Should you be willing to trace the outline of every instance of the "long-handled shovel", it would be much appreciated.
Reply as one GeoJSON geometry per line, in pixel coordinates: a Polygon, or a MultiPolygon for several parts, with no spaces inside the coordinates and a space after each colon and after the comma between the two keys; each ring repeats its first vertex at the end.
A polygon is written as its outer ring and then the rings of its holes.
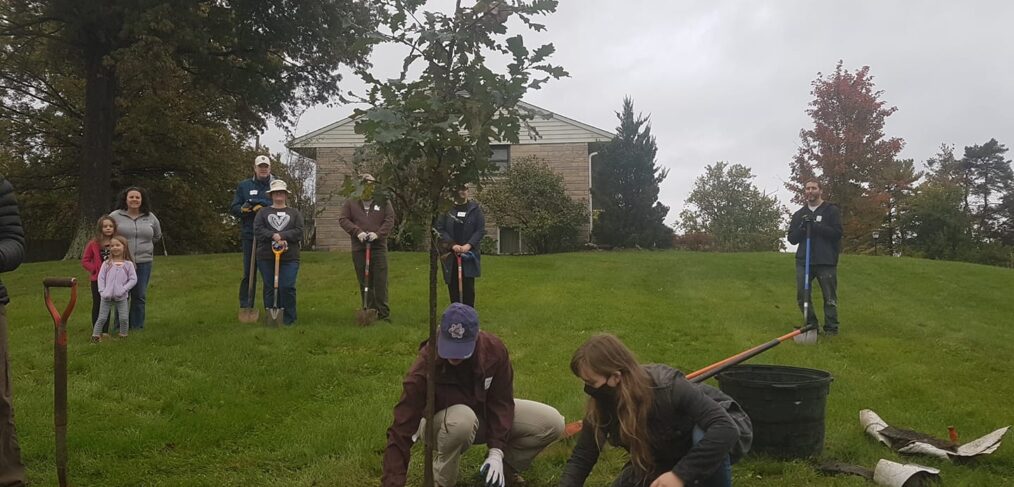
{"type": "Polygon", "coordinates": [[[362,308],[357,311],[356,317],[357,323],[361,326],[369,326],[377,319],[378,315],[377,309],[368,308],[369,283],[370,275],[369,273],[371,261],[371,252],[372,242],[366,242],[365,257],[363,284],[363,301],[362,308]]]}
{"type": "Polygon", "coordinates": [[[255,323],[260,319],[259,310],[254,305],[255,298],[254,295],[254,288],[257,277],[256,270],[256,239],[254,239],[252,244],[251,253],[248,271],[248,299],[250,307],[240,308],[238,315],[239,321],[243,323],[255,323]]]}
{"type": "Polygon", "coordinates": [[[279,281],[280,259],[281,255],[285,251],[285,247],[277,243],[272,243],[272,251],[274,255],[274,278],[273,282],[274,290],[274,306],[268,309],[270,319],[270,323],[276,326],[281,326],[283,316],[284,308],[279,307],[279,281]]]}
{"type": "Polygon", "coordinates": [[[60,487],[67,487],[67,464],[68,460],[66,443],[67,417],[67,323],[76,303],[77,295],[77,284],[75,278],[45,278],[43,282],[45,303],[53,319],[55,329],[54,352],[54,412],[56,443],[56,460],[58,479],[60,487]],[[69,287],[71,292],[69,301],[63,313],[59,313],[51,298],[50,287],[69,287]]]}
{"type": "Polygon", "coordinates": [[[793,339],[797,344],[811,345],[816,343],[818,334],[816,326],[807,326],[807,322],[811,300],[810,291],[810,269],[811,247],[811,230],[812,224],[806,223],[805,261],[804,264],[804,289],[803,322],[803,329],[809,330],[804,333],[796,335],[793,339]]]}
{"type": "Polygon", "coordinates": [[[463,279],[462,262],[462,258],[461,254],[456,254],[457,274],[457,282],[459,294],[458,297],[458,302],[463,304],[463,279]]]}
{"type": "MultiPolygon", "coordinates": [[[[688,374],[685,377],[688,381],[696,383],[702,382],[721,372],[727,368],[745,361],[761,353],[774,347],[787,340],[792,339],[802,334],[816,329],[816,325],[810,325],[803,328],[795,330],[770,341],[756,346],[732,356],[712,364],[688,374]]],[[[582,421],[576,421],[566,425],[565,431],[563,437],[566,438],[572,436],[581,431],[582,427],[582,421]]]]}

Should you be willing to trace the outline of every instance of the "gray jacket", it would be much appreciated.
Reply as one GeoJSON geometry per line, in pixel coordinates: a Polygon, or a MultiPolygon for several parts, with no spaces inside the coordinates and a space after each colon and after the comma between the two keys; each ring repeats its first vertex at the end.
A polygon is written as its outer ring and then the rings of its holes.
{"type": "Polygon", "coordinates": [[[135,219],[130,217],[126,210],[115,210],[108,215],[117,222],[117,233],[126,238],[133,262],[139,264],[152,262],[154,251],[154,243],[162,239],[162,234],[160,223],[154,213],[143,214],[135,219]]]}
{"type": "MultiPolygon", "coordinates": [[[[734,461],[747,450],[753,433],[749,420],[737,404],[722,392],[710,386],[692,383],[686,380],[680,371],[664,365],[652,364],[643,367],[654,383],[654,400],[648,418],[649,439],[657,471],[641,478],[649,484],[658,475],[666,471],[672,471],[687,485],[711,476],[728,455],[734,461]],[[695,426],[704,431],[704,436],[699,443],[693,445],[692,434],[695,426]]],[[[583,486],[586,478],[597,461],[600,451],[595,437],[596,432],[586,419],[574,450],[566,465],[559,484],[560,487],[574,487],[583,486]]],[[[611,421],[612,428],[607,427],[598,433],[605,435],[608,442],[615,445],[618,440],[618,422],[611,421]]]]}

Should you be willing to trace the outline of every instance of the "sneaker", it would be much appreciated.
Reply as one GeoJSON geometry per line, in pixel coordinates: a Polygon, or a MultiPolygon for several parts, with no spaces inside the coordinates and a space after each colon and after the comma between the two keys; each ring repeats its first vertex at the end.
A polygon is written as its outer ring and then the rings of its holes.
{"type": "Polygon", "coordinates": [[[128,334],[124,334],[120,333],[122,334],[118,334],[118,338],[127,338],[128,336],[128,334]]]}
{"type": "Polygon", "coordinates": [[[110,337],[110,334],[108,333],[102,333],[101,335],[102,339],[106,339],[110,337]]]}
{"type": "Polygon", "coordinates": [[[823,333],[826,336],[837,336],[839,332],[837,328],[824,328],[823,333]]]}
{"type": "Polygon", "coordinates": [[[92,343],[98,343],[101,341],[101,337],[97,335],[94,335],[90,337],[91,344],[92,343]]]}

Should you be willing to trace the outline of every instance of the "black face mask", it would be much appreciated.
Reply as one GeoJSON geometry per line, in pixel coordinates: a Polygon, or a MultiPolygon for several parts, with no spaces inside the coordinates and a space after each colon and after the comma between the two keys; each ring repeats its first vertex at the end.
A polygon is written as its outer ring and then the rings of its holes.
{"type": "Polygon", "coordinates": [[[608,385],[608,383],[604,383],[600,387],[596,388],[588,384],[584,384],[584,392],[590,396],[598,400],[609,401],[614,401],[616,394],[616,388],[608,385]]]}

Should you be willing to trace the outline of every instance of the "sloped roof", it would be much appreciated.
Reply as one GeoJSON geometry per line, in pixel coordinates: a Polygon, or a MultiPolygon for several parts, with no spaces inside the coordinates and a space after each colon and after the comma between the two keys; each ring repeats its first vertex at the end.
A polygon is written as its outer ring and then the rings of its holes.
{"type": "MultiPolygon", "coordinates": [[[[526,130],[522,128],[519,144],[587,143],[612,140],[615,134],[555,113],[525,102],[520,102],[519,107],[534,112],[535,116],[528,123],[538,131],[538,139],[526,135],[526,130]]],[[[326,126],[295,138],[287,144],[288,148],[298,152],[302,149],[321,148],[351,148],[361,146],[364,142],[364,137],[354,132],[354,117],[347,117],[326,126]]]]}

